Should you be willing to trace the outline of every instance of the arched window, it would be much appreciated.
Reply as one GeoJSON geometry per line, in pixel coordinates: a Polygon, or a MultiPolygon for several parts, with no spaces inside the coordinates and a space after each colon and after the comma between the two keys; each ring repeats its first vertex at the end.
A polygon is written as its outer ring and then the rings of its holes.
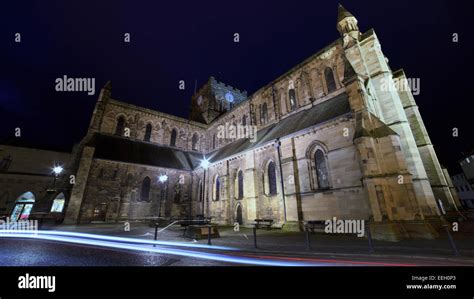
{"type": "Polygon", "coordinates": [[[192,139],[192,150],[196,150],[194,151],[198,150],[198,145],[199,137],[197,133],[194,133],[192,139]]]}
{"type": "Polygon", "coordinates": [[[122,116],[120,116],[117,121],[115,133],[115,135],[120,136],[122,136],[124,131],[125,123],[125,118],[122,116]]]}
{"type": "Polygon", "coordinates": [[[244,181],[243,172],[241,169],[238,173],[237,179],[238,181],[238,195],[237,199],[242,199],[244,196],[244,184],[243,179],[244,181]]]}
{"type": "Polygon", "coordinates": [[[150,141],[151,137],[152,130],[152,126],[151,124],[147,124],[144,137],[144,141],[150,141]]]}
{"type": "Polygon", "coordinates": [[[216,175],[214,186],[215,184],[214,189],[214,200],[216,201],[220,200],[220,178],[217,176],[216,175]]]}
{"type": "Polygon", "coordinates": [[[268,119],[266,118],[268,118],[268,114],[267,103],[264,103],[261,109],[261,114],[260,118],[261,124],[266,124],[268,119]]]}
{"type": "Polygon", "coordinates": [[[9,168],[13,160],[11,155],[7,155],[9,156],[4,157],[2,161],[0,163],[0,172],[4,171],[8,171],[9,168]]]}
{"type": "Polygon", "coordinates": [[[141,201],[149,201],[150,196],[150,192],[151,182],[150,178],[148,176],[146,177],[145,177],[142,183],[141,195],[140,197],[141,201]]]}
{"type": "Polygon", "coordinates": [[[175,130],[174,128],[171,133],[170,142],[170,146],[176,146],[177,132],[176,128],[175,130]]]}
{"type": "Polygon", "coordinates": [[[29,219],[28,218],[35,202],[35,197],[33,193],[31,192],[25,192],[17,198],[11,214],[9,219],[13,222],[16,221],[29,219]]]}
{"type": "Polygon", "coordinates": [[[317,149],[314,155],[314,157],[316,172],[318,185],[318,189],[328,189],[329,187],[329,177],[327,163],[325,155],[322,150],[318,149],[317,149]]]}
{"type": "Polygon", "coordinates": [[[277,190],[276,175],[275,165],[273,161],[271,161],[268,165],[268,173],[269,193],[270,195],[274,195],[277,194],[277,190]]]}
{"type": "Polygon", "coordinates": [[[216,134],[213,134],[212,147],[214,150],[216,147],[216,134]]]}
{"type": "Polygon", "coordinates": [[[336,90],[336,85],[332,69],[329,67],[328,66],[325,70],[324,74],[325,74],[326,85],[327,87],[328,93],[330,93],[335,90],[336,90]]]}
{"type": "Polygon", "coordinates": [[[290,88],[288,92],[289,96],[290,111],[296,109],[297,105],[296,93],[294,88],[290,88]]]}
{"type": "Polygon", "coordinates": [[[52,205],[50,212],[52,212],[61,213],[63,210],[65,202],[65,197],[64,193],[60,192],[55,198],[52,205]]]}

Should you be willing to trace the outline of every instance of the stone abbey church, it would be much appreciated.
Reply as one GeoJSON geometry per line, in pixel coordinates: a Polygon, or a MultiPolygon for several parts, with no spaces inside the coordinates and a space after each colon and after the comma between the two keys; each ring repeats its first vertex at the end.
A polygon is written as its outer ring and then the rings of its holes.
{"type": "Polygon", "coordinates": [[[189,120],[133,105],[113,99],[111,82],[103,87],[94,110],[87,134],[73,152],[70,165],[77,178],[68,195],[64,223],[75,223],[129,221],[158,217],[186,218],[201,215],[212,218],[212,223],[252,225],[257,218],[275,220],[275,226],[290,230],[300,230],[304,221],[333,219],[365,219],[373,225],[375,234],[388,234],[398,238],[431,235],[442,214],[457,210],[460,205],[456,193],[450,188],[446,170],[441,167],[411,91],[385,88],[383,83],[406,79],[403,70],[392,71],[374,31],[360,32],[357,19],[340,5],[336,25],[341,37],[251,95],[211,78],[193,95],[189,120]],[[219,130],[233,126],[242,127],[246,130],[258,129],[256,139],[221,137],[219,130]]]}

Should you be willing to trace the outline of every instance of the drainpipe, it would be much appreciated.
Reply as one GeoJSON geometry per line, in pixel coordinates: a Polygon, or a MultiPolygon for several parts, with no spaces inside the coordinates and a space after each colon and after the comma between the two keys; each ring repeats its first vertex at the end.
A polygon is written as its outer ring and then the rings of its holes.
{"type": "Polygon", "coordinates": [[[277,149],[279,165],[280,172],[280,176],[282,195],[283,202],[284,216],[284,221],[286,224],[287,219],[286,204],[286,200],[284,187],[284,183],[282,167],[281,158],[281,148],[280,150],[281,144],[281,143],[279,139],[278,137],[275,141],[275,145],[277,149]]]}

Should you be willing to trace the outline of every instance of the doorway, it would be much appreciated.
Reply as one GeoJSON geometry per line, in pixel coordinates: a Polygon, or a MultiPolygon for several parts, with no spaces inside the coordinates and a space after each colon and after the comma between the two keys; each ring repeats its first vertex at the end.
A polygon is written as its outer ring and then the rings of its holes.
{"type": "Polygon", "coordinates": [[[93,212],[93,221],[105,221],[106,219],[107,208],[107,204],[106,203],[102,203],[97,205],[96,205],[93,212]]]}
{"type": "Polygon", "coordinates": [[[236,223],[237,221],[239,225],[243,225],[242,208],[240,204],[237,206],[236,217],[236,223]]]}

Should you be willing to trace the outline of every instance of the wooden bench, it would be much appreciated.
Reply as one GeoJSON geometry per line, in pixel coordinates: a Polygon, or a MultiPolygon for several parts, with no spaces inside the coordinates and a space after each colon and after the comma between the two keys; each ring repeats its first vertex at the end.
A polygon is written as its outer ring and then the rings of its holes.
{"type": "Polygon", "coordinates": [[[272,220],[274,219],[255,219],[255,228],[258,229],[262,226],[266,227],[267,230],[271,229],[272,226],[274,221],[272,220]]]}
{"type": "Polygon", "coordinates": [[[309,221],[306,221],[305,225],[305,229],[310,231],[313,235],[316,231],[323,232],[324,232],[325,225],[325,221],[319,220],[313,220],[309,221]]]}

